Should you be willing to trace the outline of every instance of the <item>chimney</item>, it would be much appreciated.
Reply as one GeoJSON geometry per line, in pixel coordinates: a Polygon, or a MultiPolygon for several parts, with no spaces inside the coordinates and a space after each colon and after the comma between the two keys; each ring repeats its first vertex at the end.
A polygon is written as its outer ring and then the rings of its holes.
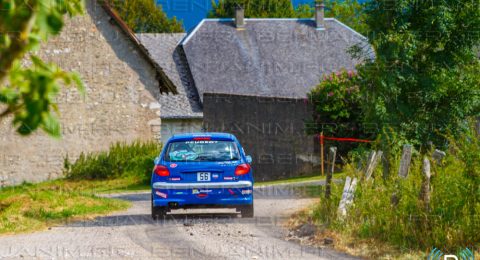
{"type": "Polygon", "coordinates": [[[320,1],[316,1],[315,6],[315,17],[316,29],[319,30],[325,30],[324,10],[325,5],[323,0],[318,0],[320,1]]]}
{"type": "Polygon", "coordinates": [[[238,5],[236,5],[235,10],[235,26],[237,29],[241,29],[245,28],[244,12],[244,8],[242,6],[238,5]]]}

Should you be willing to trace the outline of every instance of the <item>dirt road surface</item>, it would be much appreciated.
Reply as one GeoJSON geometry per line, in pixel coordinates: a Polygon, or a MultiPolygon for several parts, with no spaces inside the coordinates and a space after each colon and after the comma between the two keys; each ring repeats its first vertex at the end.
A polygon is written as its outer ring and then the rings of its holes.
{"type": "Polygon", "coordinates": [[[289,215],[314,203],[316,198],[308,198],[300,184],[288,185],[267,186],[256,188],[254,192],[255,204],[255,217],[248,219],[239,217],[233,209],[185,210],[175,210],[163,220],[153,221],[150,215],[150,194],[146,192],[142,193],[116,194],[108,196],[131,201],[133,205],[130,209],[93,220],[79,221],[53,227],[49,230],[34,233],[8,236],[0,236],[0,259],[149,259],[353,259],[352,257],[330,250],[303,246],[285,240],[287,232],[283,226],[289,215]]]}

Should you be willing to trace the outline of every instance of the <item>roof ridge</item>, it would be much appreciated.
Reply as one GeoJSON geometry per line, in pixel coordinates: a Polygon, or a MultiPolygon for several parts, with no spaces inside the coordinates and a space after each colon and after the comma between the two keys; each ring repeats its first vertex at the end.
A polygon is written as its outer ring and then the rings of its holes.
{"type": "Polygon", "coordinates": [[[125,34],[129,38],[145,57],[147,60],[154,68],[157,73],[156,77],[159,83],[159,88],[162,93],[163,86],[168,90],[166,92],[170,91],[174,94],[176,94],[177,90],[174,84],[168,78],[163,70],[156,61],[154,61],[149,52],[136,36],[134,32],[130,29],[123,19],[119,16],[117,12],[110,6],[109,1],[98,1],[101,6],[105,11],[115,22],[125,34]]]}

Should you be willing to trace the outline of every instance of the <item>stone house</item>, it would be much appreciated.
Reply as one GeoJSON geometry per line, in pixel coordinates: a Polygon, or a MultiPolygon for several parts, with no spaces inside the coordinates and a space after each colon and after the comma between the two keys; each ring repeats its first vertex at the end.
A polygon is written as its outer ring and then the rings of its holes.
{"type": "Polygon", "coordinates": [[[304,121],[310,117],[311,109],[305,100],[307,92],[318,83],[323,75],[343,69],[353,70],[358,61],[351,58],[347,51],[353,45],[368,47],[365,38],[335,19],[323,19],[323,10],[317,8],[316,19],[244,19],[239,11],[235,19],[205,19],[189,34],[133,34],[124,23],[109,7],[94,0],[87,0],[85,15],[68,20],[61,34],[45,44],[37,54],[45,60],[54,62],[67,71],[78,71],[86,85],[87,96],[82,98],[75,89],[63,89],[58,98],[63,134],[62,139],[56,140],[40,132],[20,138],[6,119],[0,125],[0,185],[10,185],[26,181],[38,181],[61,176],[64,158],[68,156],[72,162],[82,152],[90,152],[108,149],[109,145],[118,141],[155,140],[164,141],[175,133],[205,130],[231,132],[237,136],[254,159],[253,165],[257,180],[268,180],[310,174],[318,164],[318,153],[315,140],[305,134],[304,121]]]}
{"type": "Polygon", "coordinates": [[[161,105],[161,118],[162,122],[161,135],[162,142],[166,142],[174,133],[191,132],[197,132],[202,130],[203,124],[203,116],[202,107],[198,97],[198,93],[195,87],[184,53],[178,44],[186,35],[185,33],[163,34],[152,34],[146,33],[144,34],[137,34],[137,37],[143,45],[148,51],[150,56],[159,64],[166,75],[176,87],[177,93],[171,94],[161,95],[159,101],[161,105]]]}
{"type": "Polygon", "coordinates": [[[60,140],[53,139],[40,131],[28,137],[20,137],[11,126],[10,120],[0,121],[0,186],[17,184],[23,181],[39,181],[60,176],[62,172],[64,158],[68,155],[72,161],[82,152],[89,152],[109,149],[109,145],[118,141],[129,142],[136,140],[159,140],[161,111],[159,102],[161,94],[176,93],[176,88],[157,63],[151,57],[135,36],[109,7],[94,0],[86,0],[86,11],[84,15],[68,19],[60,35],[50,39],[36,54],[47,61],[54,62],[67,71],[75,71],[79,72],[86,86],[86,95],[83,99],[74,88],[64,88],[58,97],[63,136],[60,140]]]}
{"type": "Polygon", "coordinates": [[[307,93],[318,84],[323,76],[342,69],[354,70],[356,65],[363,61],[352,58],[348,51],[353,46],[370,49],[366,38],[334,18],[323,18],[323,7],[317,6],[315,19],[244,19],[242,10],[238,10],[234,19],[204,19],[189,35],[175,35],[143,34],[138,37],[153,58],[158,62],[168,62],[162,67],[179,91],[182,101],[169,103],[161,102],[163,110],[175,110],[182,103],[177,119],[178,124],[183,124],[187,129],[178,128],[170,133],[201,128],[199,119],[203,117],[203,128],[209,131],[224,131],[234,133],[243,144],[247,153],[252,155],[254,159],[253,166],[257,180],[268,180],[312,174],[319,163],[319,151],[316,139],[306,135],[304,121],[311,118],[311,108],[306,101],[307,93]]]}

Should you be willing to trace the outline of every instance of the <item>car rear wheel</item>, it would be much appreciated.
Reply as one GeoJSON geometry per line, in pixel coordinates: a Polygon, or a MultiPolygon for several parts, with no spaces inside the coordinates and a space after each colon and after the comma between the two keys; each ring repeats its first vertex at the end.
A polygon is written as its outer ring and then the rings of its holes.
{"type": "Polygon", "coordinates": [[[241,217],[244,218],[253,218],[254,216],[254,207],[253,203],[250,205],[242,206],[242,207],[238,209],[240,209],[241,217]]]}
{"type": "Polygon", "coordinates": [[[157,220],[165,217],[168,211],[166,207],[155,207],[153,203],[153,199],[152,198],[151,207],[151,212],[153,220],[157,220]]]}

